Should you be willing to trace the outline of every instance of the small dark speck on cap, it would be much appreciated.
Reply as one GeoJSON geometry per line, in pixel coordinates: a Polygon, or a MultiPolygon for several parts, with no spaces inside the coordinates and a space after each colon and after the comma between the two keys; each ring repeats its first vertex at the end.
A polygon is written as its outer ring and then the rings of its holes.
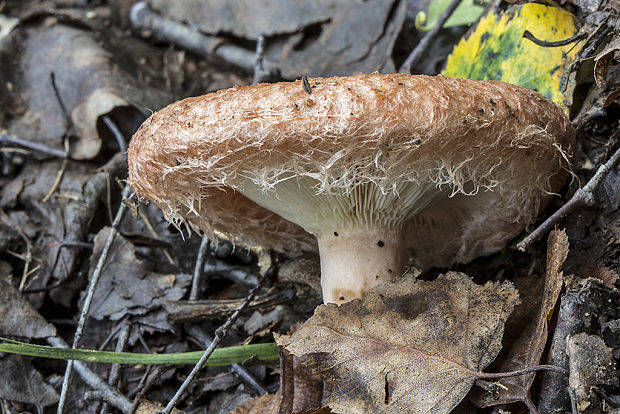
{"type": "Polygon", "coordinates": [[[380,240],[377,242],[378,247],[379,246],[380,247],[384,247],[384,242],[380,240]]]}
{"type": "Polygon", "coordinates": [[[334,232],[334,236],[338,236],[338,232],[334,232]]]}
{"type": "Polygon", "coordinates": [[[343,301],[345,299],[344,296],[340,296],[339,299],[339,300],[343,301]]]}

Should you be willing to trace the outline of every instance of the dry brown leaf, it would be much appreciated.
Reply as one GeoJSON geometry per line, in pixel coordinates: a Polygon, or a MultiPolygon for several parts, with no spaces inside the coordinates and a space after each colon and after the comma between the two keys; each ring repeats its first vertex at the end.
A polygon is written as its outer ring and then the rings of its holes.
{"type": "MultiPolygon", "coordinates": [[[[289,414],[285,411],[278,410],[277,394],[266,394],[256,397],[247,403],[233,411],[232,414],[289,414]]],[[[323,407],[318,409],[298,412],[292,411],[298,414],[328,414],[332,412],[328,407],[323,407]]]]}
{"type": "Polygon", "coordinates": [[[610,41],[607,45],[594,59],[595,64],[594,67],[594,78],[598,87],[601,88],[604,86],[606,80],[608,69],[620,59],[620,36],[617,36],[610,41]]]}
{"type": "MultiPolygon", "coordinates": [[[[522,300],[522,304],[516,307],[515,311],[506,324],[506,334],[503,340],[503,349],[496,362],[493,366],[493,371],[500,372],[514,371],[539,364],[541,356],[546,345],[548,333],[548,322],[551,317],[561,290],[563,282],[561,268],[568,254],[569,244],[567,236],[564,230],[551,232],[548,239],[546,273],[544,278],[536,275],[514,280],[522,300]]],[[[535,404],[530,400],[529,392],[535,377],[535,372],[526,375],[504,378],[501,382],[497,395],[492,396],[487,393],[476,395],[475,400],[477,405],[484,407],[521,401],[531,408],[535,404]]]]}
{"type": "Polygon", "coordinates": [[[283,78],[294,79],[305,73],[323,77],[349,75],[355,73],[369,73],[375,71],[392,74],[395,70],[390,54],[406,15],[407,1],[368,0],[360,3],[346,5],[337,9],[330,22],[325,24],[319,37],[305,48],[295,49],[283,59],[275,64],[283,78]]]}
{"type": "Polygon", "coordinates": [[[6,355],[0,359],[0,388],[0,399],[31,404],[35,405],[40,408],[40,412],[43,411],[42,407],[46,407],[58,402],[59,397],[54,388],[46,382],[40,372],[30,364],[31,357],[19,355],[6,355]]]}
{"type": "Polygon", "coordinates": [[[174,2],[163,0],[152,0],[150,5],[161,14],[174,20],[186,22],[206,33],[217,35],[224,33],[230,33],[239,37],[255,40],[261,35],[268,36],[296,32],[302,30],[307,26],[324,22],[329,20],[337,9],[357,3],[357,0],[307,0],[296,2],[277,0],[263,0],[259,2],[254,0],[230,0],[225,2],[218,0],[178,0],[174,2]]]}
{"type": "Polygon", "coordinates": [[[50,18],[42,24],[20,24],[0,46],[0,59],[11,62],[0,69],[0,80],[11,84],[10,93],[0,95],[0,103],[11,110],[4,126],[9,133],[20,138],[60,148],[67,133],[74,133],[77,139],[71,141],[71,156],[77,159],[90,159],[98,154],[102,145],[98,123],[104,114],[114,118],[124,111],[132,114],[134,107],[146,115],[148,110],[162,107],[172,99],[168,94],[149,87],[120,68],[114,61],[114,56],[102,47],[102,42],[94,32],[68,25],[61,24],[50,18]],[[63,113],[59,98],[67,113],[63,113]],[[56,85],[57,95],[52,84],[56,85]]]}
{"type": "MultiPolygon", "coordinates": [[[[128,314],[133,315],[142,315],[136,319],[153,328],[161,330],[172,330],[167,321],[164,312],[160,310],[166,301],[179,300],[184,294],[191,281],[191,276],[183,273],[171,274],[156,273],[147,269],[143,262],[136,257],[135,247],[118,233],[109,251],[107,259],[103,267],[96,291],[93,297],[89,316],[98,320],[106,318],[117,320],[128,314]]],[[[94,269],[111,230],[109,227],[105,227],[95,236],[93,252],[91,259],[91,268],[94,269]]]]}
{"type": "Polygon", "coordinates": [[[620,276],[617,272],[610,268],[606,267],[592,267],[586,269],[582,271],[580,276],[585,279],[586,278],[592,278],[600,280],[603,284],[603,285],[609,289],[613,289],[618,280],[620,276]]]}
{"type": "Polygon", "coordinates": [[[256,397],[251,400],[247,403],[239,407],[232,412],[232,414],[279,414],[277,401],[276,394],[265,394],[256,397]]]}
{"type": "Polygon", "coordinates": [[[44,319],[21,294],[4,276],[0,276],[0,316],[0,334],[5,335],[33,338],[43,338],[57,335],[55,327],[44,319]]]}
{"type": "MultiPolygon", "coordinates": [[[[80,264],[81,249],[63,247],[61,242],[72,243],[86,240],[90,226],[101,207],[101,200],[105,200],[114,177],[122,177],[126,169],[126,163],[119,153],[93,175],[93,166],[83,163],[69,163],[53,196],[45,203],[41,201],[51,189],[63,162],[58,160],[47,161],[40,164],[30,163],[23,168],[19,175],[0,190],[0,208],[5,209],[11,217],[33,241],[32,256],[43,262],[41,268],[29,277],[25,289],[39,289],[64,279],[78,271],[80,264]]],[[[61,286],[44,293],[31,293],[25,297],[36,308],[41,307],[44,297],[48,294],[54,301],[67,307],[71,306],[73,296],[81,287],[78,282],[74,283],[68,279],[61,286]]]]}
{"type": "Polygon", "coordinates": [[[418,281],[408,274],[397,282],[382,284],[370,291],[365,298],[337,306],[333,304],[318,306],[313,317],[289,337],[279,337],[279,344],[296,356],[307,355],[314,374],[326,381],[332,391],[327,403],[335,413],[448,413],[466,394],[476,378],[476,374],[487,366],[496,356],[500,349],[504,323],[518,301],[518,295],[511,283],[476,285],[465,274],[450,272],[433,281],[418,281]]]}

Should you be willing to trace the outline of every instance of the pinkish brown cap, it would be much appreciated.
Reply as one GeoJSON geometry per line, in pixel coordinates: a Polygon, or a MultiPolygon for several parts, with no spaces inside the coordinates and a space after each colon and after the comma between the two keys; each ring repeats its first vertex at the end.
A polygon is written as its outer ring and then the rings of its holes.
{"type": "Polygon", "coordinates": [[[233,238],[287,252],[320,250],[324,301],[337,303],[361,296],[373,285],[401,274],[408,260],[422,266],[445,266],[497,251],[533,221],[548,199],[563,186],[567,173],[567,156],[574,142],[574,129],[559,108],[536,92],[505,83],[426,76],[365,74],[346,77],[309,79],[313,92],[308,93],[300,81],[237,87],[177,102],[152,115],[133,137],[129,149],[129,181],[138,195],[156,202],[168,220],[198,228],[210,235],[217,229],[233,238]]]}

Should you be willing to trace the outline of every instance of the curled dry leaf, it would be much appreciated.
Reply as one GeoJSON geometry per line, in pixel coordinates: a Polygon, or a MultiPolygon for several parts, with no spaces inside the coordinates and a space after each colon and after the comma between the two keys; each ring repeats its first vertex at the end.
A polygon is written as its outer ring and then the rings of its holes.
{"type": "Polygon", "coordinates": [[[607,44],[607,45],[594,59],[595,64],[594,67],[594,78],[597,85],[600,89],[604,86],[609,68],[611,66],[620,58],[620,36],[617,36],[607,44]]]}
{"type": "MultiPolygon", "coordinates": [[[[569,246],[568,238],[565,231],[554,230],[548,237],[546,273],[544,279],[540,274],[515,280],[522,302],[508,320],[506,324],[506,333],[503,340],[503,349],[492,369],[498,372],[517,371],[539,363],[547,341],[548,331],[548,324],[554,309],[563,284],[561,268],[568,254],[569,246]]],[[[535,404],[531,401],[529,393],[536,374],[532,372],[525,375],[505,378],[501,382],[497,395],[491,396],[487,393],[476,395],[475,400],[476,404],[483,407],[521,401],[531,408],[535,404]]]]}
{"type": "Polygon", "coordinates": [[[100,45],[95,33],[72,26],[60,24],[51,19],[44,24],[24,24],[15,29],[0,47],[0,60],[9,63],[0,69],[0,81],[12,85],[8,93],[0,94],[0,103],[11,110],[3,126],[11,134],[21,138],[43,143],[50,146],[61,147],[63,137],[68,133],[75,134],[78,139],[71,141],[71,156],[77,159],[90,159],[97,155],[102,145],[98,124],[99,118],[105,115],[113,115],[114,111],[133,113],[136,108],[144,114],[149,113],[145,108],[161,107],[171,99],[167,94],[149,87],[119,68],[114,61],[114,57],[100,45]]]}
{"type": "Polygon", "coordinates": [[[433,281],[417,281],[409,274],[397,282],[379,285],[363,298],[338,306],[331,304],[318,307],[313,317],[289,337],[280,337],[278,343],[295,356],[306,356],[314,374],[323,379],[332,391],[327,403],[335,413],[449,413],[467,393],[477,376],[497,355],[500,349],[504,323],[518,301],[517,291],[510,283],[475,285],[465,274],[450,272],[433,281]]]}

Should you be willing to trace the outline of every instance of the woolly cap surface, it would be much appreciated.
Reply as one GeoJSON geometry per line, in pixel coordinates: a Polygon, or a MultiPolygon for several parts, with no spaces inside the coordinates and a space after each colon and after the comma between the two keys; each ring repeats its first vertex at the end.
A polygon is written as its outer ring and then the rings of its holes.
{"type": "Polygon", "coordinates": [[[129,146],[129,182],[139,196],[150,199],[160,207],[168,220],[198,227],[209,234],[216,229],[241,240],[282,251],[317,250],[316,237],[335,234],[351,220],[392,222],[399,219],[408,259],[421,266],[443,266],[499,250],[533,220],[552,193],[557,192],[566,179],[567,159],[574,141],[574,129],[558,107],[534,91],[504,83],[427,76],[362,74],[356,76],[309,79],[313,92],[308,93],[300,81],[237,87],[198,97],[183,99],[152,115],[135,134],[129,146]],[[309,213],[282,213],[283,205],[293,203],[299,209],[309,200],[318,200],[344,195],[347,201],[339,206],[308,205],[309,213]],[[395,218],[387,211],[412,197],[417,199],[413,213],[403,206],[395,218]],[[293,187],[306,188],[300,196],[286,195],[293,187]],[[369,199],[380,200],[381,206],[369,205],[369,199]],[[255,202],[262,195],[268,196],[260,205],[255,202]],[[379,218],[367,217],[373,211],[378,211],[379,218]],[[299,223],[308,216],[313,223],[299,223]],[[371,190],[372,197],[359,196],[371,190]],[[287,218],[265,208],[265,204],[287,218]]]}

